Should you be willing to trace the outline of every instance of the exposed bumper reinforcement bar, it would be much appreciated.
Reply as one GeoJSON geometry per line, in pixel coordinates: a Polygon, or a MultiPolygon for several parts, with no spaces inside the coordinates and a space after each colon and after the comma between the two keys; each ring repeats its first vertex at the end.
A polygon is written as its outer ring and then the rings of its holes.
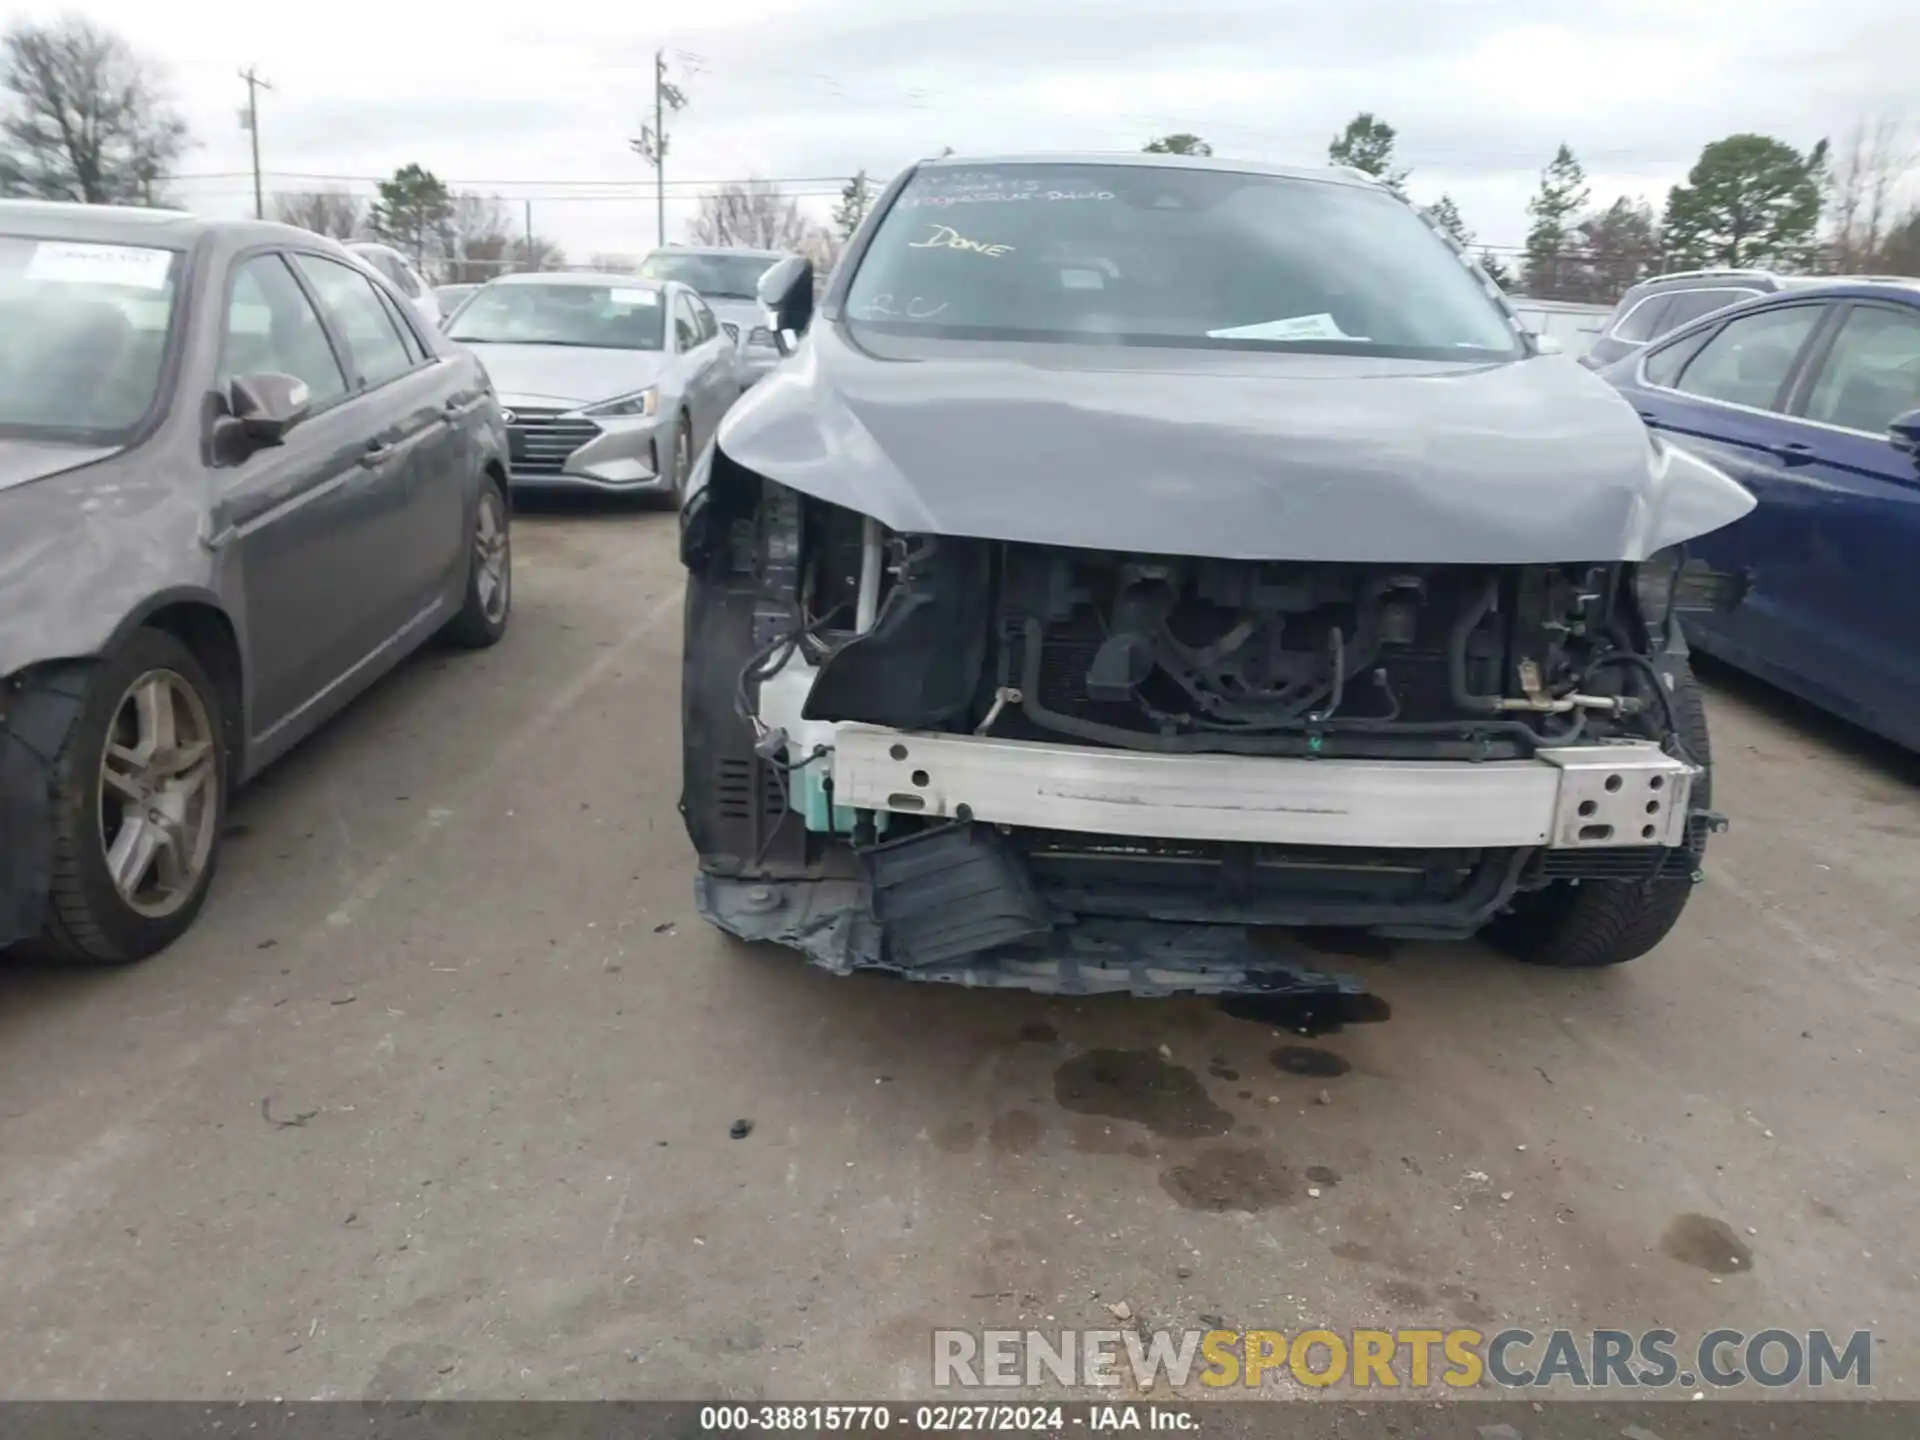
{"type": "Polygon", "coordinates": [[[1330,760],[1197,754],[1168,755],[845,724],[836,727],[831,767],[836,805],[937,818],[967,816],[993,824],[1152,838],[1379,848],[1676,846],[1684,843],[1694,768],[1647,741],[1543,749],[1531,760],[1485,762],[1330,760]]]}

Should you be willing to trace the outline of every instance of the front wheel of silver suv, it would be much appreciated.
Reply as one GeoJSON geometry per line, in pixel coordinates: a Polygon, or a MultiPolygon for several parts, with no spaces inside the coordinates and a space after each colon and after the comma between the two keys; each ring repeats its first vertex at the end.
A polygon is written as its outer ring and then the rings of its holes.
{"type": "MultiPolygon", "coordinates": [[[[1511,908],[1486,927],[1485,938],[1525,963],[1564,968],[1594,968],[1634,961],[1657,947],[1678,923],[1694,888],[1690,876],[1651,881],[1561,881],[1516,897],[1511,908]]],[[[1712,767],[1708,728],[1700,690],[1690,671],[1682,669],[1673,693],[1675,719],[1690,759],[1704,768],[1691,795],[1694,808],[1710,808],[1712,767]]]]}

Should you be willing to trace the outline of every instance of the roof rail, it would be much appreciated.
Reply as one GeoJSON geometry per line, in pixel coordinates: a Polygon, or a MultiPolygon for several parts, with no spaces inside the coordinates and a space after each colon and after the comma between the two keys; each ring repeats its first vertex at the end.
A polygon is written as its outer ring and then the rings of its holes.
{"type": "Polygon", "coordinates": [[[1777,272],[1762,269],[1733,267],[1708,267],[1695,269],[1665,272],[1646,277],[1647,280],[1658,281],[1677,279],[1720,277],[1744,277],[1773,278],[1777,272]]]}

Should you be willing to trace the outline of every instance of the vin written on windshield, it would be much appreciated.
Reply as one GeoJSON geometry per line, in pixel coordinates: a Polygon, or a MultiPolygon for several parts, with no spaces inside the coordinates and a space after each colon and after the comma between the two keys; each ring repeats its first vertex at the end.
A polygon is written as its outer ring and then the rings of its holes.
{"type": "Polygon", "coordinates": [[[1011,164],[1002,166],[928,167],[915,174],[887,212],[850,283],[846,319],[891,332],[955,339],[1289,350],[1480,361],[1521,356],[1515,327],[1475,275],[1409,206],[1381,189],[1314,179],[1146,165],[1011,164]]]}

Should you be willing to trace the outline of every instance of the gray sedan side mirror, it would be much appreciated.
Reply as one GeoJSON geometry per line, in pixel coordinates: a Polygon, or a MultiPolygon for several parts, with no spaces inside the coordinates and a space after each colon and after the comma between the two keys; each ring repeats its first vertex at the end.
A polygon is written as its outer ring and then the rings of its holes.
{"type": "Polygon", "coordinates": [[[288,431],[308,415],[311,405],[311,392],[306,382],[285,373],[264,372],[234,378],[229,385],[228,403],[230,412],[248,439],[256,444],[268,445],[281,443],[288,431]]]}
{"type": "Polygon", "coordinates": [[[812,262],[796,255],[776,263],[763,273],[757,285],[757,299],[769,313],[776,344],[782,354],[790,353],[798,336],[804,333],[811,321],[814,303],[814,278],[812,262]]]}

